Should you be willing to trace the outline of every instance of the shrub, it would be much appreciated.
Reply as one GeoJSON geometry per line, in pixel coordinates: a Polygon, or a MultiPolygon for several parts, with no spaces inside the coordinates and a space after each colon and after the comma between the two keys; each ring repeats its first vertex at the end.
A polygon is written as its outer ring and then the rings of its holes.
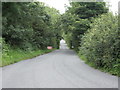
{"type": "Polygon", "coordinates": [[[87,59],[87,61],[93,63],[95,67],[101,68],[102,67],[110,71],[110,70],[114,71],[111,73],[115,74],[119,74],[120,76],[120,71],[118,69],[120,65],[120,42],[119,38],[120,36],[118,32],[119,32],[118,27],[118,17],[116,16],[114,16],[110,13],[106,14],[100,16],[102,17],[95,19],[93,24],[91,24],[91,29],[84,35],[82,39],[81,46],[79,49],[79,54],[83,54],[87,59]]]}

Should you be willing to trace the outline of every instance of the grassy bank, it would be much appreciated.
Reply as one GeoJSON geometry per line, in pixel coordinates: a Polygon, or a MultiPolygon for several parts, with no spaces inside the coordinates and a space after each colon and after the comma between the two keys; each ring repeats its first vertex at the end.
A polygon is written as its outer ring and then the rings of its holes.
{"type": "Polygon", "coordinates": [[[120,77],[120,72],[118,67],[120,67],[118,65],[120,64],[115,64],[113,68],[100,67],[96,67],[95,63],[93,62],[89,62],[85,56],[80,54],[77,55],[79,56],[81,60],[85,61],[85,63],[92,67],[101,71],[107,73],[120,77]]]}
{"type": "Polygon", "coordinates": [[[2,65],[0,65],[0,66],[4,66],[12,64],[20,61],[32,58],[37,56],[40,55],[51,52],[52,51],[54,50],[38,50],[32,51],[28,51],[17,49],[12,49],[8,51],[6,52],[8,53],[3,53],[2,58],[2,65]]]}

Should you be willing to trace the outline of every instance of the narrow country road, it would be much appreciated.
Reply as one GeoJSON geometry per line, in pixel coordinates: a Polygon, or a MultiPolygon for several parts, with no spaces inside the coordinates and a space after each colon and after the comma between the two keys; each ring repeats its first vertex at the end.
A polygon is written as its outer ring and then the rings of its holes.
{"type": "Polygon", "coordinates": [[[3,77],[2,86],[4,88],[118,88],[118,77],[107,74],[100,71],[92,68],[85,64],[84,61],[80,60],[79,58],[73,50],[70,50],[68,49],[66,44],[65,43],[61,43],[61,49],[59,50],[57,50],[47,54],[39,56],[35,58],[19,62],[15,64],[3,67],[2,70],[3,74],[2,72],[3,77]]]}

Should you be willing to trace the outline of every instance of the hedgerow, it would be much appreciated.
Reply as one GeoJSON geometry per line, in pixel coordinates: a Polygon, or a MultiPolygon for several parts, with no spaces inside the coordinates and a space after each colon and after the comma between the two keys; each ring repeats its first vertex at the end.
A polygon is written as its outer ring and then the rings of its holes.
{"type": "Polygon", "coordinates": [[[110,13],[102,15],[99,18],[95,19],[93,24],[91,24],[91,29],[87,31],[87,32],[82,38],[81,47],[79,47],[79,55],[84,55],[87,61],[88,62],[92,63],[96,68],[103,68],[108,71],[112,73],[112,74],[119,75],[120,77],[120,69],[119,71],[120,63],[120,42],[119,38],[120,38],[118,27],[118,17],[116,16],[114,16],[110,13]]]}

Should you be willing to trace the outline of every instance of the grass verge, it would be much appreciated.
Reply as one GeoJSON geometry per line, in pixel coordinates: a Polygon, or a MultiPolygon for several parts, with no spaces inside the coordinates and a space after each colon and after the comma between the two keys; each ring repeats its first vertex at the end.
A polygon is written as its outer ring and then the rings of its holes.
{"type": "Polygon", "coordinates": [[[107,69],[109,68],[100,67],[96,67],[94,63],[92,62],[88,62],[86,57],[84,55],[78,54],[79,58],[84,61],[85,61],[85,63],[94,68],[106,73],[110,73],[108,74],[114,75],[120,77],[119,69],[114,67],[115,68],[111,68],[107,69]]]}
{"type": "Polygon", "coordinates": [[[28,51],[17,49],[12,50],[14,49],[12,49],[10,50],[6,53],[2,55],[2,65],[0,65],[0,67],[1,67],[15,63],[20,61],[32,58],[37,56],[40,55],[51,52],[52,51],[56,49],[50,50],[42,50],[28,51]]]}

